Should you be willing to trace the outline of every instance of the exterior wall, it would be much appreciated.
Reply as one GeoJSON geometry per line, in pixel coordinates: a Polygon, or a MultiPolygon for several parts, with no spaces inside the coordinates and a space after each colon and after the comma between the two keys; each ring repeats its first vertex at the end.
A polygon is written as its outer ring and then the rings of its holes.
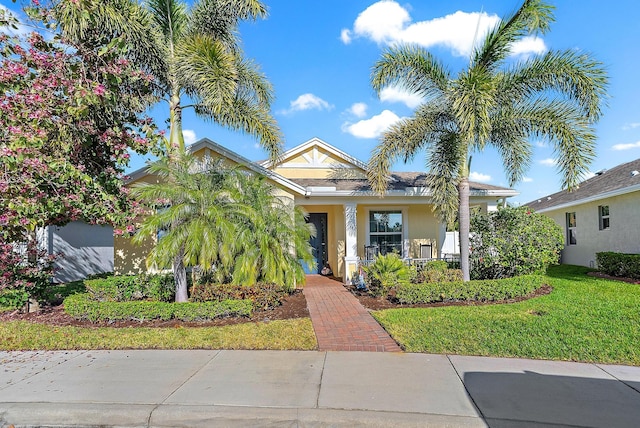
{"type": "Polygon", "coordinates": [[[110,272],[114,271],[114,256],[113,251],[114,245],[113,228],[109,226],[92,225],[78,221],[70,223],[63,227],[50,226],[47,231],[48,237],[48,249],[50,254],[62,253],[63,257],[56,261],[55,266],[58,270],[55,274],[54,281],[59,283],[80,280],[90,275],[99,273],[110,272]]]}
{"type": "Polygon", "coordinates": [[[147,271],[146,266],[146,257],[153,248],[155,244],[155,239],[149,238],[139,245],[135,245],[131,242],[131,238],[127,236],[116,236],[114,240],[114,273],[117,275],[132,275],[142,273],[147,271]]]}
{"type": "Polygon", "coordinates": [[[549,211],[542,213],[552,218],[563,229],[565,237],[565,246],[562,252],[562,263],[596,267],[596,252],[609,251],[640,254],[640,191],[624,195],[603,199],[599,201],[582,204],[557,210],[549,211]],[[576,245],[567,245],[566,212],[576,212],[576,245]],[[599,218],[598,207],[602,205],[608,205],[610,210],[610,229],[599,230],[599,218]]]}

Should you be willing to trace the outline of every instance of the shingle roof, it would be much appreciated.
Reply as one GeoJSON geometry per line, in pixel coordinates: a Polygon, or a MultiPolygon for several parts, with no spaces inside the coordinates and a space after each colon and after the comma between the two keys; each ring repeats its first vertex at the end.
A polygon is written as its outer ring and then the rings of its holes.
{"type": "MultiPolygon", "coordinates": [[[[335,187],[337,191],[353,191],[368,192],[372,190],[367,179],[334,178],[312,179],[294,178],[290,180],[304,187],[335,187]]],[[[389,190],[404,190],[408,188],[420,187],[426,187],[426,181],[427,175],[422,172],[393,172],[391,181],[389,184],[389,190]]],[[[494,191],[512,191],[512,189],[475,182],[470,182],[470,189],[473,192],[494,191]]]]}
{"type": "Polygon", "coordinates": [[[537,211],[547,210],[557,206],[576,204],[590,200],[597,199],[599,195],[606,197],[611,193],[622,192],[626,189],[632,190],[637,186],[640,191],[640,173],[633,174],[633,171],[640,172],[640,159],[639,159],[619,165],[611,169],[606,170],[587,180],[579,184],[578,189],[571,192],[564,190],[524,204],[537,211]]]}

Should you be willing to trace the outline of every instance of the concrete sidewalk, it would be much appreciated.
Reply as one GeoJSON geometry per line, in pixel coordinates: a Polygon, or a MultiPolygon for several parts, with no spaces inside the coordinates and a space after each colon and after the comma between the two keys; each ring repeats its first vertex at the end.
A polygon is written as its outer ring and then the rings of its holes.
{"type": "Polygon", "coordinates": [[[0,426],[90,426],[159,427],[262,426],[281,427],[363,426],[532,427],[553,426],[592,427],[640,427],[640,367],[613,366],[560,362],[399,353],[263,351],[146,351],[0,352],[0,426]]]}

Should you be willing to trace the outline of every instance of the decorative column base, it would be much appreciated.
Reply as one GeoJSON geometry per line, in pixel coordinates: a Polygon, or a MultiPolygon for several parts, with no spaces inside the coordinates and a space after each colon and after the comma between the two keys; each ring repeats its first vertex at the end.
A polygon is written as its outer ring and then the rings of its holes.
{"type": "Polygon", "coordinates": [[[355,256],[348,256],[344,258],[344,269],[345,267],[344,284],[349,285],[354,284],[357,279],[358,275],[358,269],[359,257],[355,256]]]}

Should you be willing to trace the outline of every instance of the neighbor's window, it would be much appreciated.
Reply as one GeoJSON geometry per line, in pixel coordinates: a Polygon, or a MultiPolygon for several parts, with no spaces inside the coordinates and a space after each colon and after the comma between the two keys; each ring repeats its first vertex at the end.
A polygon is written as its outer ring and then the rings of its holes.
{"type": "Polygon", "coordinates": [[[570,213],[566,213],[567,238],[567,245],[577,245],[576,234],[576,215],[575,211],[570,213]]]}
{"type": "Polygon", "coordinates": [[[381,254],[386,254],[395,251],[402,257],[402,246],[403,238],[402,233],[403,229],[402,220],[402,211],[370,211],[369,218],[369,241],[370,245],[377,245],[381,254]]]}
{"type": "Polygon", "coordinates": [[[599,214],[599,229],[601,230],[605,230],[610,228],[610,223],[609,208],[608,204],[603,206],[599,206],[598,208],[599,214]]]}

